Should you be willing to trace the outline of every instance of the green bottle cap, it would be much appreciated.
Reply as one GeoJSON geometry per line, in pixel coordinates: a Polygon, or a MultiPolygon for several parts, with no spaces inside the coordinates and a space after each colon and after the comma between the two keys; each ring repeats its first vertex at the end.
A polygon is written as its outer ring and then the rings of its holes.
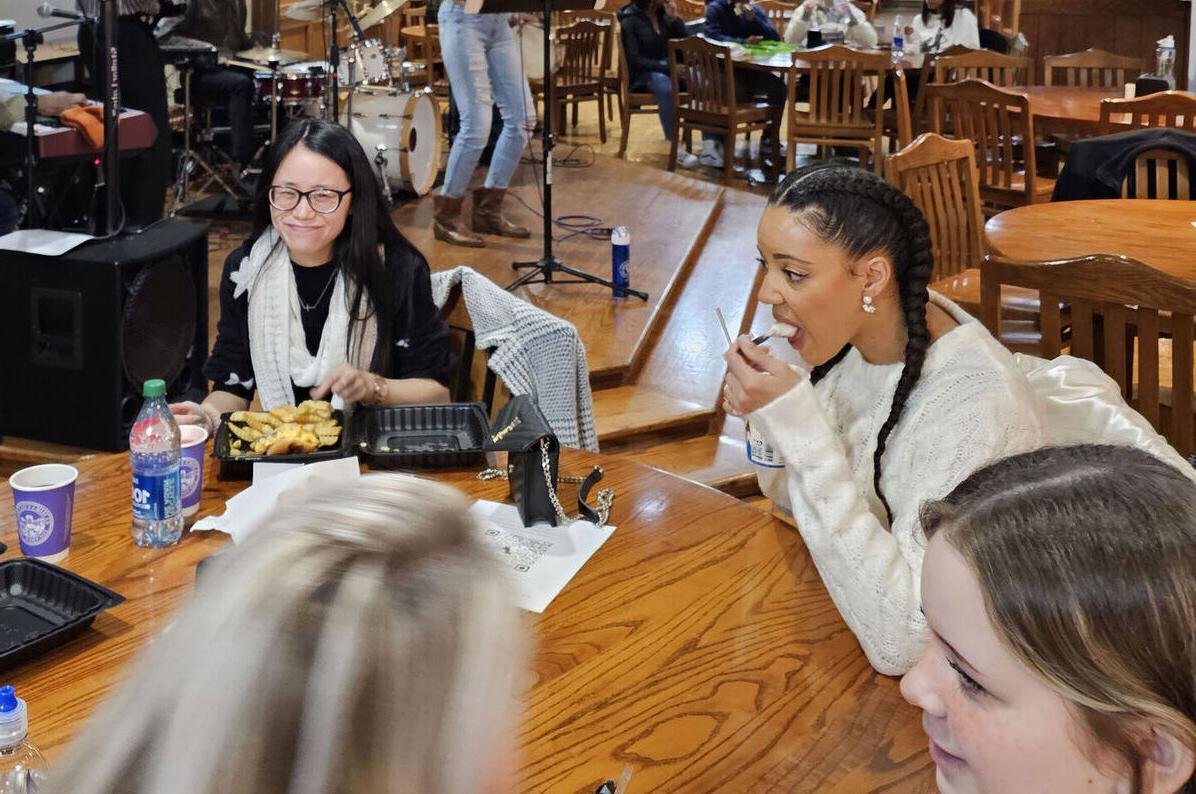
{"type": "Polygon", "coordinates": [[[145,381],[143,385],[143,398],[163,397],[165,394],[165,382],[161,379],[151,379],[145,381]]]}

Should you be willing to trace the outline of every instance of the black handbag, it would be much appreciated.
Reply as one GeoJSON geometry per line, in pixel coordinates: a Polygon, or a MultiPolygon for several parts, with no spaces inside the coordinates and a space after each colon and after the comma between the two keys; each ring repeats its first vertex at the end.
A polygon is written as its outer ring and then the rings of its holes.
{"type": "Polygon", "coordinates": [[[597,512],[585,502],[590,492],[603,475],[602,469],[596,466],[585,478],[559,476],[559,442],[535,400],[525,394],[514,397],[501,408],[492,427],[496,429],[486,442],[485,451],[505,451],[507,455],[507,470],[488,469],[477,476],[482,479],[506,477],[511,495],[525,527],[544,522],[552,526],[582,519],[601,525],[606,523],[613,498],[613,489],[603,489],[598,494],[598,508],[597,512]],[[579,516],[571,517],[566,514],[557,496],[557,482],[581,483],[578,498],[579,516]]]}

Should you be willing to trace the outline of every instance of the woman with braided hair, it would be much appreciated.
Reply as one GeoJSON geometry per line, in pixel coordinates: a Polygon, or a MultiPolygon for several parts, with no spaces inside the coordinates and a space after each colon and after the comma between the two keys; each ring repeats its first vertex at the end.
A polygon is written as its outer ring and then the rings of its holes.
{"type": "Polygon", "coordinates": [[[1009,352],[979,323],[951,302],[927,289],[934,262],[926,220],[908,197],[876,175],[858,168],[822,165],[792,172],[773,194],[758,226],[758,248],[764,275],[758,299],[772,306],[773,318],[798,328],[788,345],[814,369],[807,375],[742,336],[726,354],[729,370],[724,392],[726,412],[742,417],[780,453],[785,466],[760,471],[761,490],[793,518],[836,605],[877,671],[891,675],[904,674],[919,657],[928,635],[918,596],[924,541],[917,517],[922,502],[944,496],[982,464],[1043,445],[1042,410],[1028,381],[1009,352]]]}

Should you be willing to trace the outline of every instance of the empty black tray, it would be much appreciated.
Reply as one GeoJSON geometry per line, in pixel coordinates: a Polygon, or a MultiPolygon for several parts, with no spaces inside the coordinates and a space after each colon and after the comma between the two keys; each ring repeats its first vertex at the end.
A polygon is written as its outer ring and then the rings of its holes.
{"type": "Polygon", "coordinates": [[[309,453],[289,453],[270,455],[250,452],[236,456],[231,455],[231,442],[235,437],[228,427],[230,413],[222,413],[222,420],[216,432],[213,450],[213,458],[219,463],[218,478],[224,480],[252,479],[252,466],[254,462],[310,463],[347,457],[353,454],[349,447],[349,435],[344,412],[340,410],[333,410],[332,417],[341,427],[340,439],[336,446],[322,449],[309,453]]]}
{"type": "Polygon", "coordinates": [[[86,629],[100,612],[123,602],[124,597],[76,574],[37,559],[19,558],[0,562],[0,669],[7,669],[66,642],[86,629]]]}
{"type": "Polygon", "coordinates": [[[353,415],[351,436],[359,454],[373,466],[415,468],[454,467],[478,465],[484,462],[483,442],[490,429],[484,403],[464,403],[415,405],[359,410],[353,415]]]}

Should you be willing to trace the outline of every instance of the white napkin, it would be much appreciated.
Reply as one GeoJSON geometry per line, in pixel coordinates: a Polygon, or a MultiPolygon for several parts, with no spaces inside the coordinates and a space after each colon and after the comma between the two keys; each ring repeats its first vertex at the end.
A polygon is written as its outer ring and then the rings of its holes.
{"type": "Polygon", "coordinates": [[[299,466],[292,469],[265,477],[255,475],[254,484],[228,500],[223,515],[203,517],[192,526],[192,531],[218,530],[229,534],[235,543],[242,541],[277,512],[285,497],[309,491],[317,482],[321,485],[337,481],[350,482],[360,477],[359,461],[355,456],[299,466]]]}

